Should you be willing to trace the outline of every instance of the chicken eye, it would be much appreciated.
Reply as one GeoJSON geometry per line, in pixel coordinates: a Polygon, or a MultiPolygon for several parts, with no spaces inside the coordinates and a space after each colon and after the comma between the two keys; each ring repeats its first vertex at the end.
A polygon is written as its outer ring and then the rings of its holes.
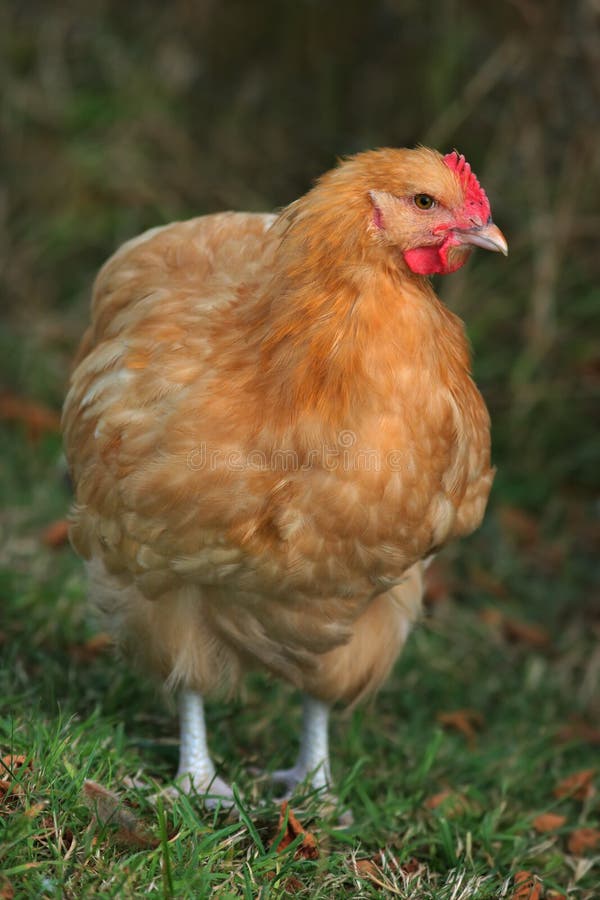
{"type": "Polygon", "coordinates": [[[415,195],[414,202],[417,207],[422,210],[428,210],[434,207],[436,203],[435,199],[427,194],[422,193],[415,195]]]}

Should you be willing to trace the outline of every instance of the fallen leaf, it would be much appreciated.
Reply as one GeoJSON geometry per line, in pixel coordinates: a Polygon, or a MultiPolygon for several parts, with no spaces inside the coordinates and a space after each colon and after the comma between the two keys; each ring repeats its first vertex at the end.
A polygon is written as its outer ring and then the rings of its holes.
{"type": "Polygon", "coordinates": [[[281,807],[276,836],[271,843],[271,847],[276,844],[276,852],[280,853],[288,847],[298,836],[302,834],[302,840],[295,852],[295,859],[317,859],[319,855],[316,839],[312,834],[304,829],[294,814],[287,801],[283,801],[281,807]],[[279,836],[285,827],[282,837],[278,840],[279,836]]]}
{"type": "Polygon", "coordinates": [[[69,647],[69,654],[73,660],[79,663],[87,663],[91,662],[114,645],[113,639],[108,633],[100,632],[81,644],[74,644],[69,647]]]}
{"type": "Polygon", "coordinates": [[[0,900],[13,900],[14,896],[14,889],[11,882],[7,878],[3,877],[0,883],[0,900]]]}
{"type": "Polygon", "coordinates": [[[150,834],[133,811],[127,807],[118,794],[93,781],[85,780],[83,788],[83,798],[86,804],[93,812],[97,821],[102,825],[116,826],[114,837],[119,843],[140,848],[154,848],[160,845],[160,841],[150,834]]]}
{"type": "Polygon", "coordinates": [[[423,864],[413,856],[400,866],[400,868],[405,875],[409,876],[415,874],[419,872],[423,869],[423,864]]]}
{"type": "Polygon", "coordinates": [[[593,795],[595,791],[593,781],[596,771],[595,769],[585,769],[574,773],[560,781],[555,788],[553,792],[556,798],[571,797],[581,800],[587,799],[593,795]]]}
{"type": "Polygon", "coordinates": [[[480,610],[479,614],[479,618],[487,625],[494,628],[498,628],[502,626],[504,619],[503,613],[495,607],[487,607],[480,610]]]}
{"type": "Polygon", "coordinates": [[[355,873],[360,877],[369,880],[371,883],[385,891],[387,895],[400,895],[400,891],[386,875],[379,864],[373,859],[359,859],[353,861],[355,873]]]}
{"type": "Polygon", "coordinates": [[[3,756],[0,762],[0,772],[9,774],[12,778],[20,768],[25,767],[31,770],[32,766],[31,762],[26,764],[26,756],[19,754],[10,754],[3,756]]]}
{"type": "Polygon", "coordinates": [[[557,740],[563,742],[580,741],[594,745],[600,745],[600,729],[595,728],[583,719],[576,717],[572,717],[570,721],[560,729],[556,736],[557,740]]]}
{"type": "Polygon", "coordinates": [[[444,813],[448,816],[458,815],[467,809],[468,805],[464,796],[459,793],[449,789],[445,789],[427,798],[424,803],[426,809],[434,810],[443,805],[444,813]]]}
{"type": "Polygon", "coordinates": [[[463,734],[466,738],[470,747],[474,746],[476,739],[476,729],[481,728],[484,722],[483,717],[480,713],[475,710],[469,709],[461,709],[446,713],[438,713],[436,719],[445,727],[456,730],[463,734]]]}
{"type": "Polygon", "coordinates": [[[60,842],[63,848],[68,851],[71,847],[75,839],[73,833],[71,829],[67,827],[59,834],[60,842]]]}
{"type": "Polygon", "coordinates": [[[62,850],[67,851],[71,848],[75,839],[73,832],[69,827],[62,829],[58,827],[52,815],[47,814],[42,818],[41,823],[42,828],[45,829],[48,834],[52,835],[53,840],[58,841],[59,846],[62,850]]]}
{"type": "Polygon", "coordinates": [[[365,858],[355,860],[355,867],[357,874],[363,877],[369,877],[373,875],[378,876],[380,870],[376,863],[374,863],[372,859],[365,858]]]}
{"type": "Polygon", "coordinates": [[[22,803],[25,795],[25,791],[22,781],[24,775],[28,775],[32,770],[32,764],[23,754],[10,754],[2,756],[0,762],[0,804],[4,813],[14,812],[18,808],[22,808],[22,803]]]}
{"type": "Polygon", "coordinates": [[[529,871],[523,870],[515,873],[514,880],[514,884],[515,890],[512,896],[511,900],[541,900],[542,896],[542,884],[538,878],[529,871]]]}
{"type": "Polygon", "coordinates": [[[554,831],[562,827],[566,821],[566,816],[553,813],[544,813],[537,816],[532,823],[535,830],[541,834],[554,831]]]}
{"type": "MultiPolygon", "coordinates": [[[[302,882],[294,876],[289,876],[282,882],[280,881],[276,888],[282,888],[285,893],[297,893],[305,888],[302,882]]],[[[265,873],[266,880],[273,881],[278,875],[277,871],[270,870],[265,873]]]]}
{"type": "Polygon", "coordinates": [[[428,797],[424,802],[424,806],[429,809],[435,809],[439,806],[446,800],[454,794],[449,788],[435,794],[428,797]]]}
{"type": "Polygon", "coordinates": [[[549,890],[546,892],[546,896],[545,900],[567,900],[567,896],[564,894],[553,890],[549,890]]]}
{"type": "Polygon", "coordinates": [[[23,754],[9,754],[2,757],[0,761],[0,775],[3,776],[0,781],[0,802],[4,802],[7,797],[13,798],[24,794],[23,786],[20,782],[21,774],[19,774],[19,778],[16,777],[23,769],[32,772],[32,765],[23,754]]]}
{"type": "Polygon", "coordinates": [[[44,433],[58,433],[60,429],[60,417],[58,413],[44,406],[7,391],[0,392],[0,420],[19,423],[24,425],[28,438],[35,443],[44,433]]]}
{"type": "Polygon", "coordinates": [[[28,818],[34,818],[38,816],[45,808],[47,804],[46,801],[41,801],[34,804],[28,808],[24,811],[24,815],[28,818]]]}
{"type": "Polygon", "coordinates": [[[550,636],[546,629],[539,625],[512,618],[505,617],[502,626],[505,634],[508,639],[519,643],[523,643],[536,648],[546,647],[550,641],[550,636]]]}
{"type": "Polygon", "coordinates": [[[60,519],[51,523],[42,531],[41,540],[44,545],[50,548],[57,548],[68,544],[68,537],[69,523],[67,519],[60,519]]]}
{"type": "Polygon", "coordinates": [[[90,780],[85,780],[83,787],[83,794],[85,803],[92,809],[100,823],[105,824],[116,822],[124,827],[135,828],[138,819],[133,812],[125,807],[119,795],[100,784],[90,780]]]}
{"type": "Polygon", "coordinates": [[[583,856],[589,851],[595,850],[600,844],[600,830],[592,828],[580,828],[573,831],[570,835],[567,844],[568,849],[571,854],[575,856],[583,856]]]}
{"type": "Polygon", "coordinates": [[[355,873],[359,876],[369,880],[375,885],[385,890],[386,896],[390,894],[404,896],[397,886],[397,872],[403,882],[407,882],[414,876],[422,872],[424,867],[420,861],[413,857],[401,864],[387,849],[383,849],[371,858],[358,859],[352,858],[352,866],[355,873]]]}

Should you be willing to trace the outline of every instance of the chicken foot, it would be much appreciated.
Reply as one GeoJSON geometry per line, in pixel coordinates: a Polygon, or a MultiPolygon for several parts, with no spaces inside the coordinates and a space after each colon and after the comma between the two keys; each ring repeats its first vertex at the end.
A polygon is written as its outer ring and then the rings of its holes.
{"type": "Polygon", "coordinates": [[[291,795],[296,786],[309,779],[311,785],[314,789],[327,791],[331,784],[328,741],[329,706],[323,702],[304,694],[303,703],[302,730],[299,753],[295,765],[288,769],[277,770],[269,776],[273,782],[283,784],[287,790],[287,796],[291,795]]]}
{"type": "Polygon", "coordinates": [[[214,808],[218,806],[230,807],[234,804],[232,788],[216,774],[216,770],[208,749],[203,699],[201,694],[188,690],[182,690],[179,700],[180,728],[180,752],[178,769],[176,780],[180,789],[187,794],[194,792],[205,795],[204,801],[206,808],[214,808]]]}

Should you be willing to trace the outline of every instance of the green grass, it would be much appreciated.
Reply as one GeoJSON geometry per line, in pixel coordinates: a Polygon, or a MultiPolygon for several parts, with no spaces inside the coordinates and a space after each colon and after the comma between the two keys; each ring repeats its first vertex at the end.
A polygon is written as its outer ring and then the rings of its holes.
{"type": "Polygon", "coordinates": [[[69,548],[47,549],[38,539],[43,524],[64,514],[69,498],[61,477],[58,440],[50,436],[35,447],[17,429],[4,430],[3,494],[7,499],[2,516],[0,743],[2,754],[24,754],[31,766],[15,773],[22,790],[7,797],[0,809],[0,869],[18,897],[280,897],[287,885],[301,896],[398,896],[406,898],[493,898],[512,895],[510,876],[523,868],[537,873],[547,887],[592,900],[600,880],[592,855],[576,860],[566,850],[568,835],[577,827],[599,827],[597,800],[555,799],[553,789],[564,776],[597,764],[597,748],[582,740],[560,741],[558,735],[573,715],[590,718],[597,710],[598,651],[584,611],[572,602],[592,573],[592,557],[561,561],[559,578],[549,562],[546,542],[524,551],[493,509],[481,533],[452,551],[445,562],[452,573],[451,597],[435,604],[412,636],[390,682],[370,706],[334,717],[332,737],[333,768],[339,796],[339,807],[331,811],[310,794],[298,797],[293,808],[304,826],[316,835],[321,850],[318,860],[294,859],[294,848],[279,854],[269,847],[277,832],[279,809],[266,784],[248,774],[254,766],[276,767],[291,763],[299,721],[298,699],[285,687],[257,676],[250,678],[243,699],[208,706],[209,729],[214,754],[225,776],[236,783],[244,809],[233,823],[185,797],[163,808],[151,805],[146,791],[125,786],[136,773],[149,784],[168,784],[177,761],[177,725],[172,709],[156,688],[106,651],[86,660],[81,653],[95,629],[86,609],[82,567],[69,548]],[[98,823],[84,799],[83,782],[89,778],[126,799],[155,838],[150,846],[129,846],[109,823],[98,823]],[[551,638],[540,651],[522,643],[510,643],[480,612],[491,608],[544,625],[551,638]],[[482,725],[472,747],[459,732],[441,730],[436,714],[469,707],[482,716],[482,725]],[[565,814],[567,823],[556,833],[539,836],[532,827],[533,817],[549,810],[565,814]],[[448,788],[463,798],[430,810],[426,799],[448,788]],[[356,875],[356,859],[380,861],[372,879],[356,875]],[[336,819],[343,808],[352,807],[355,824],[341,830],[336,819]],[[401,867],[415,859],[421,865],[411,879],[402,876],[401,867]]]}

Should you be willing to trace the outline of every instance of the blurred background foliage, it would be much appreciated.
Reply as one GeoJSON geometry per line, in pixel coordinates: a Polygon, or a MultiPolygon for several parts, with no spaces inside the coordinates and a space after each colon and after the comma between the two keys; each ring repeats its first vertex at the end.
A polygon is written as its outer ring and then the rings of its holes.
{"type": "Polygon", "coordinates": [[[375,146],[429,144],[445,152],[455,146],[467,155],[490,197],[495,219],[510,240],[509,260],[481,253],[463,270],[437,285],[444,300],[464,318],[475,350],[475,374],[493,415],[495,458],[499,471],[493,502],[525,508],[554,533],[570,532],[574,546],[590,548],[599,531],[594,521],[600,445],[596,421],[600,383],[598,244],[600,229],[600,3],[596,0],[436,0],[344,0],[195,0],[65,3],[5,2],[0,5],[1,164],[0,203],[0,379],[8,390],[59,408],[64,394],[70,359],[87,319],[90,286],[97,268],[119,243],[151,225],[221,209],[267,210],[291,202],[340,156],[375,146]]]}

